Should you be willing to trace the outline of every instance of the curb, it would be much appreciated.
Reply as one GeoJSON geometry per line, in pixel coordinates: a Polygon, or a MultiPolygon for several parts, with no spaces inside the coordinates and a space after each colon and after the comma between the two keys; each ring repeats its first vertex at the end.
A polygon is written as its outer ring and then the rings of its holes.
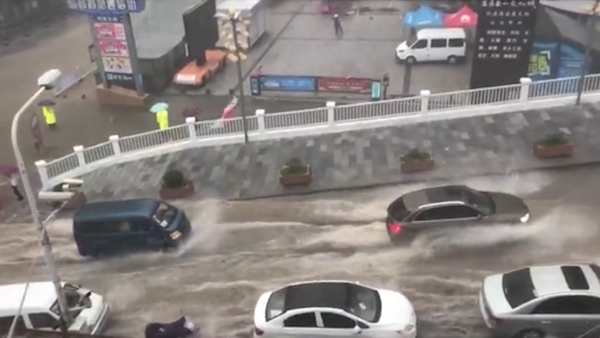
{"type": "Polygon", "coordinates": [[[600,160],[578,163],[569,163],[552,165],[544,167],[518,169],[502,172],[491,172],[474,175],[458,175],[454,177],[445,179],[437,178],[423,180],[416,177],[390,181],[348,186],[336,188],[328,188],[316,189],[309,191],[292,191],[266,195],[228,199],[225,201],[248,201],[295,196],[306,196],[334,192],[342,192],[346,191],[350,192],[396,185],[400,185],[421,183],[430,182],[434,183],[439,182],[444,182],[450,180],[463,179],[473,177],[506,176],[536,172],[547,172],[566,171],[578,168],[584,168],[597,166],[600,167],[600,160]]]}

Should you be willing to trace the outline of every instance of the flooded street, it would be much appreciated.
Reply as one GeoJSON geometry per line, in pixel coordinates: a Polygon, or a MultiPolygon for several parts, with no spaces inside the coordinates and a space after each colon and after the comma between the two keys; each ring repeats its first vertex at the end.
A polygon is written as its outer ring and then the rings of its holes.
{"type": "MultiPolygon", "coordinates": [[[[476,298],[484,275],[529,264],[563,261],[599,261],[600,251],[597,219],[600,214],[597,197],[600,191],[600,168],[589,167],[575,170],[525,174],[503,177],[484,177],[436,184],[458,183],[470,185],[475,188],[514,193],[524,197],[532,211],[533,224],[526,226],[489,226],[420,237],[408,248],[394,248],[389,243],[383,221],[387,205],[403,193],[426,186],[420,184],[257,201],[235,202],[208,201],[180,203],[194,223],[195,236],[179,253],[157,253],[99,260],[86,260],[79,257],[72,239],[69,220],[53,221],[50,231],[60,272],[66,281],[79,283],[107,296],[114,310],[108,334],[130,337],[143,337],[143,328],[148,321],[174,321],[182,312],[202,325],[203,337],[248,337],[252,326],[252,313],[256,299],[261,292],[295,281],[317,279],[347,279],[403,292],[414,303],[420,323],[420,337],[489,337],[477,313],[476,298]]],[[[5,283],[26,280],[31,259],[41,253],[33,226],[10,225],[0,240],[1,278],[5,283]]],[[[34,268],[34,279],[44,279],[43,266],[34,268]]]]}

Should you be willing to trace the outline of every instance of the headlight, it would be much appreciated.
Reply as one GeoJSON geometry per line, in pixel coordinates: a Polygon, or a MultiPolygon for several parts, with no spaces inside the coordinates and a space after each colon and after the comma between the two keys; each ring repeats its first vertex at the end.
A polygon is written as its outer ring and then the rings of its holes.
{"type": "Polygon", "coordinates": [[[405,334],[410,332],[416,327],[412,324],[407,324],[405,327],[398,331],[398,333],[403,334],[405,334]]]}
{"type": "Polygon", "coordinates": [[[175,240],[181,237],[182,233],[179,231],[175,231],[170,234],[171,239],[175,240]]]}
{"type": "Polygon", "coordinates": [[[527,214],[521,217],[520,220],[522,223],[526,223],[529,219],[530,218],[530,214],[528,212],[527,214]]]}

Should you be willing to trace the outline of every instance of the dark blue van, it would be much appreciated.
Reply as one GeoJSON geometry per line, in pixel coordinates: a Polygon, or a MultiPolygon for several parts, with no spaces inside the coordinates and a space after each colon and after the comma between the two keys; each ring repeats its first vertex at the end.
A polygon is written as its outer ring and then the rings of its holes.
{"type": "Polygon", "coordinates": [[[80,256],[93,256],[110,255],[131,252],[164,250],[177,247],[191,235],[191,225],[184,211],[162,201],[153,199],[136,199],[132,200],[109,201],[86,204],[76,211],[73,217],[73,234],[80,256]]]}

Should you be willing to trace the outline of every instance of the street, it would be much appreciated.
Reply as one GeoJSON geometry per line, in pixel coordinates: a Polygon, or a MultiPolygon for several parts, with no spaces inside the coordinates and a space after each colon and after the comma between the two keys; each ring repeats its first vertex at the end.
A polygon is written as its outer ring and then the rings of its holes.
{"type": "MultiPolygon", "coordinates": [[[[420,338],[488,337],[476,307],[477,294],[484,275],[530,264],[566,261],[596,261],[600,254],[596,198],[600,183],[596,178],[600,173],[600,166],[514,175],[507,177],[482,177],[450,182],[469,185],[475,188],[509,192],[523,196],[532,210],[533,224],[520,226],[495,226],[433,236],[420,236],[412,246],[405,248],[390,247],[383,223],[386,205],[404,192],[424,187],[426,183],[368,190],[335,192],[319,195],[240,202],[206,201],[179,203],[193,219],[195,236],[180,252],[168,254],[154,253],[102,260],[86,260],[79,257],[72,239],[69,220],[57,220],[50,225],[57,263],[64,280],[81,284],[107,296],[114,310],[108,334],[142,337],[144,325],[149,322],[174,320],[183,313],[199,323],[205,337],[248,337],[254,303],[261,292],[295,281],[317,279],[346,279],[401,291],[414,303],[419,321],[420,338]]],[[[5,234],[0,241],[0,256],[3,260],[0,276],[3,283],[30,280],[27,270],[31,260],[41,252],[34,228],[17,224],[5,226],[5,234]]],[[[42,265],[35,268],[33,279],[44,279],[46,271],[42,265]]]]}

